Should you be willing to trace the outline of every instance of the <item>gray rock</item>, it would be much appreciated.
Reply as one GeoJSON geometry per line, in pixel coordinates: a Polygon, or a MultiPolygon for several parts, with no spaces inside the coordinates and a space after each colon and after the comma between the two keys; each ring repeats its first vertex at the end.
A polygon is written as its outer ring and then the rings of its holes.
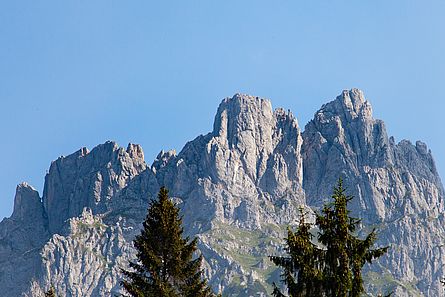
{"type": "Polygon", "coordinates": [[[52,163],[49,172],[46,177],[43,195],[43,200],[48,216],[50,233],[59,233],[67,219],[80,215],[84,206],[92,209],[94,213],[103,213],[109,210],[108,205],[114,194],[126,186],[128,182],[146,168],[141,146],[130,144],[127,149],[119,148],[115,142],[108,142],[98,146],[89,152],[85,147],[68,157],[61,157],[52,163]]]}
{"type": "MultiPolygon", "coordinates": [[[[93,215],[91,210],[84,209],[80,217],[69,219],[69,230],[66,236],[54,234],[42,250],[43,268],[43,284],[53,283],[58,295],[67,297],[78,296],[113,296],[122,293],[119,283],[121,277],[119,268],[127,268],[130,256],[135,253],[130,240],[124,238],[122,225],[125,223],[119,220],[112,226],[104,224],[101,215],[93,215]]],[[[128,233],[134,236],[132,232],[128,233]]]]}
{"type": "Polygon", "coordinates": [[[444,294],[440,280],[443,274],[443,251],[441,244],[444,231],[443,217],[444,209],[444,191],[431,154],[424,143],[418,142],[415,147],[408,141],[402,141],[396,145],[393,138],[389,139],[383,121],[373,119],[370,104],[365,100],[361,91],[355,89],[344,92],[332,102],[324,105],[315,115],[314,119],[308,123],[303,134],[304,188],[310,206],[320,207],[326,200],[320,198],[329,198],[339,176],[344,178],[349,193],[356,198],[352,201],[352,212],[358,217],[362,218],[367,226],[377,226],[380,230],[380,245],[391,245],[390,252],[379,261],[382,269],[394,280],[392,285],[399,286],[396,281],[402,283],[405,288],[411,288],[396,296],[411,296],[419,291],[426,296],[438,296],[444,294]]]}
{"type": "Polygon", "coordinates": [[[210,222],[215,221],[256,229],[261,228],[261,224],[287,222],[294,213],[293,208],[279,208],[283,205],[304,205],[304,195],[302,189],[302,160],[300,152],[302,141],[297,121],[292,114],[280,109],[274,112],[270,101],[246,95],[237,94],[233,97],[224,99],[217,111],[213,132],[189,142],[175,158],[169,157],[169,162],[155,172],[160,185],[166,185],[171,191],[173,196],[181,197],[184,202],[183,207],[186,225],[193,233],[199,233],[211,227],[210,222]]]}
{"type": "Polygon", "coordinates": [[[26,184],[18,187],[13,215],[0,223],[0,275],[2,280],[0,296],[17,296],[31,286],[27,295],[37,296],[52,282],[62,296],[108,296],[119,293],[120,269],[136,256],[131,241],[139,232],[149,201],[156,196],[160,186],[168,186],[173,201],[182,209],[186,234],[198,237],[200,250],[204,257],[204,272],[214,289],[229,296],[266,296],[271,294],[271,281],[279,281],[279,273],[268,259],[268,255],[284,253],[283,240],[286,226],[295,224],[298,219],[298,207],[317,209],[330,199],[332,190],[339,177],[344,177],[349,194],[356,196],[352,204],[353,215],[363,218],[365,233],[373,226],[379,229],[380,245],[392,245],[389,253],[372,266],[367,268],[365,277],[368,289],[375,293],[391,289],[398,296],[440,296],[444,294],[440,281],[443,275],[444,257],[444,191],[431,154],[426,145],[419,141],[414,145],[407,141],[395,142],[394,138],[388,138],[383,121],[373,119],[371,106],[360,90],[355,89],[344,92],[333,101],[322,106],[302,133],[294,116],[282,109],[273,110],[270,101],[241,94],[223,100],[216,113],[213,131],[189,141],[177,155],[175,151],[161,152],[150,167],[145,164],[142,149],[134,144],[125,150],[110,141],[89,151],[85,149],[54,161],[46,178],[43,198],[26,184]],[[18,275],[12,278],[15,265],[19,267],[18,275]],[[24,284],[15,289],[17,278],[24,284]]]}
{"type": "Polygon", "coordinates": [[[14,210],[11,217],[3,219],[0,225],[0,267],[1,291],[4,296],[18,296],[27,289],[33,277],[37,277],[35,267],[40,266],[41,259],[39,254],[49,235],[47,231],[47,221],[41,200],[36,190],[26,183],[23,183],[17,186],[14,204],[14,210]]]}

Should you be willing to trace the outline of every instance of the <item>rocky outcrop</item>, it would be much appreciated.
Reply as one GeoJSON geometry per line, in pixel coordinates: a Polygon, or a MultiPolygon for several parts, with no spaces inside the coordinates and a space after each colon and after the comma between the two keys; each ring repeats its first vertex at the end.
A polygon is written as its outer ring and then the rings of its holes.
{"type": "Polygon", "coordinates": [[[321,197],[328,198],[338,178],[343,176],[349,193],[355,197],[352,201],[352,211],[358,217],[363,218],[366,225],[378,226],[380,230],[380,244],[392,246],[387,256],[380,260],[381,268],[393,279],[403,282],[405,287],[412,287],[412,293],[418,290],[428,296],[438,296],[444,294],[437,275],[442,275],[443,257],[444,250],[439,248],[445,231],[443,222],[444,204],[444,191],[431,154],[424,143],[418,142],[414,146],[406,140],[396,144],[393,138],[388,138],[383,121],[373,119],[370,103],[364,99],[362,91],[355,89],[342,93],[336,100],[324,105],[315,115],[314,119],[308,123],[303,134],[304,187],[309,206],[321,206],[325,201],[321,197]]]}
{"type": "Polygon", "coordinates": [[[41,199],[36,190],[26,183],[23,183],[17,186],[14,204],[14,208],[12,216],[3,220],[0,224],[0,268],[1,290],[5,296],[18,296],[27,289],[33,277],[37,277],[35,267],[39,267],[41,261],[40,252],[48,237],[47,226],[48,223],[41,199]]]}
{"type": "MultiPolygon", "coordinates": [[[[130,144],[127,149],[119,148],[114,142],[108,142],[95,148],[90,152],[84,148],[66,157],[61,157],[52,163],[49,172],[46,177],[43,198],[31,187],[25,183],[18,186],[16,194],[13,215],[9,218],[3,220],[0,224],[0,260],[3,264],[0,268],[0,278],[3,282],[0,292],[0,296],[18,296],[26,290],[33,278],[50,282],[54,281],[45,273],[42,273],[42,249],[52,235],[57,234],[69,235],[69,219],[81,215],[84,207],[88,207],[96,214],[100,214],[110,212],[111,198],[128,184],[134,177],[139,175],[146,167],[141,146],[130,144]]],[[[70,262],[68,258],[66,262],[67,268],[70,262]]],[[[60,257],[59,262],[52,264],[57,265],[61,263],[60,257]]]]}
{"type": "Polygon", "coordinates": [[[288,222],[294,212],[294,204],[304,204],[304,195],[302,191],[302,160],[300,152],[302,140],[297,121],[292,114],[281,109],[273,111],[270,101],[246,95],[237,94],[233,97],[224,99],[217,112],[213,131],[186,144],[184,148],[178,155],[158,156],[158,159],[169,160],[161,167],[155,168],[159,183],[168,187],[173,195],[182,199],[184,213],[191,214],[184,218],[187,226],[195,233],[200,233],[211,227],[210,222],[217,221],[228,224],[233,224],[251,229],[260,229],[262,224],[288,222]]]}
{"type": "Polygon", "coordinates": [[[135,254],[130,238],[124,239],[124,231],[127,236],[136,236],[132,231],[123,229],[121,219],[111,226],[104,224],[101,215],[94,216],[90,210],[84,209],[80,217],[69,219],[68,230],[66,237],[55,233],[42,249],[43,269],[43,283],[52,283],[57,290],[58,295],[67,297],[80,296],[114,296],[122,293],[119,283],[120,279],[120,268],[127,268],[131,256],[135,254]]]}
{"type": "Polygon", "coordinates": [[[114,194],[125,187],[129,181],[143,171],[146,167],[142,150],[140,146],[130,144],[127,149],[119,148],[115,142],[107,142],[98,146],[89,152],[87,148],[83,148],[73,154],[66,157],[61,157],[52,163],[49,172],[46,177],[43,195],[43,202],[48,215],[49,228],[51,233],[59,233],[67,219],[80,215],[84,206],[92,209],[94,213],[103,213],[109,210],[109,203],[114,194]]]}
{"type": "Polygon", "coordinates": [[[230,296],[269,296],[271,291],[270,282],[279,280],[279,273],[268,259],[268,255],[282,253],[285,227],[297,221],[299,207],[317,209],[327,201],[338,178],[343,177],[350,194],[355,196],[352,205],[353,214],[362,218],[366,226],[379,228],[379,245],[392,245],[389,253],[367,270],[366,279],[371,292],[393,290],[396,296],[439,296],[444,294],[440,282],[445,262],[443,242],[444,231],[444,191],[430,152],[425,144],[418,142],[414,145],[407,141],[396,142],[388,136],[383,122],[373,118],[371,106],[358,89],[344,92],[333,101],[323,105],[301,133],[296,119],[291,112],[280,109],[273,110],[269,100],[241,94],[223,100],[218,109],[212,131],[187,143],[181,151],[161,151],[151,166],[146,166],[141,146],[131,145],[124,149],[111,142],[100,145],[90,152],[85,148],[53,162],[46,178],[43,199],[27,184],[18,186],[13,215],[0,223],[0,274],[2,281],[0,296],[18,296],[27,286],[14,288],[17,278],[29,285],[32,277],[36,278],[31,290],[31,295],[53,283],[62,296],[108,296],[119,293],[120,268],[126,266],[129,259],[135,259],[132,240],[139,231],[149,202],[156,196],[160,186],[167,186],[173,199],[182,210],[186,234],[199,238],[199,248],[203,255],[205,274],[213,288],[230,296]],[[19,267],[18,276],[12,277],[15,266],[19,267]]]}

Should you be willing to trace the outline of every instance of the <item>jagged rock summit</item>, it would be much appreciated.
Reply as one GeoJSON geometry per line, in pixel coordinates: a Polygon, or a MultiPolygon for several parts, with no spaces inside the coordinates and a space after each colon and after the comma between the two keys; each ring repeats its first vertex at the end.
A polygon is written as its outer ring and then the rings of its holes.
{"type": "Polygon", "coordinates": [[[279,280],[279,273],[266,256],[282,253],[285,228],[298,220],[298,207],[316,210],[326,202],[339,176],[344,177],[350,193],[354,196],[352,212],[363,219],[366,226],[379,228],[380,245],[391,245],[390,252],[367,270],[366,279],[368,289],[375,293],[391,290],[398,296],[440,296],[444,294],[441,284],[445,262],[444,247],[444,191],[431,154],[425,144],[418,142],[414,145],[407,141],[396,142],[388,136],[383,122],[373,118],[371,106],[359,89],[341,92],[336,99],[322,106],[302,132],[293,113],[280,108],[273,110],[270,101],[249,95],[237,94],[222,101],[217,111],[212,131],[187,143],[180,152],[162,150],[151,165],[145,163],[142,147],[131,144],[125,149],[110,141],[89,151],[85,148],[53,162],[47,175],[42,197],[27,183],[18,185],[13,215],[0,223],[0,296],[19,296],[28,289],[27,296],[37,296],[52,283],[60,296],[107,296],[119,294],[120,267],[126,267],[128,260],[135,257],[132,240],[139,232],[149,199],[155,198],[160,186],[166,186],[183,213],[186,234],[199,237],[199,249],[203,253],[205,274],[214,289],[228,296],[270,296],[271,282],[279,280]]]}
{"type": "Polygon", "coordinates": [[[378,227],[380,231],[380,244],[392,246],[387,255],[379,261],[383,281],[392,282],[397,296],[412,296],[416,292],[428,296],[442,296],[442,286],[438,280],[443,276],[443,236],[444,191],[431,154],[424,143],[418,142],[414,145],[405,140],[396,144],[393,138],[388,138],[384,123],[373,118],[371,106],[365,99],[361,91],[354,89],[350,91],[345,91],[333,101],[324,105],[307,125],[303,134],[304,188],[308,204],[313,207],[321,206],[325,201],[320,198],[328,198],[339,175],[343,176],[349,191],[356,198],[352,201],[353,213],[362,219],[366,225],[378,227]]]}

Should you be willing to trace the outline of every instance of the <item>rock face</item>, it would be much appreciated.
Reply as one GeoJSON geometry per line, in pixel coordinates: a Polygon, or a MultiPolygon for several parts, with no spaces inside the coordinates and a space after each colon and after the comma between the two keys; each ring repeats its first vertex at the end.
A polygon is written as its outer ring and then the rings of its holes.
{"type": "Polygon", "coordinates": [[[379,262],[388,282],[389,276],[393,279],[391,285],[396,289],[397,282],[402,282],[406,288],[397,288],[397,292],[412,290],[403,294],[413,294],[417,290],[428,296],[443,296],[442,286],[438,280],[443,275],[444,251],[442,247],[444,231],[444,191],[431,154],[424,143],[418,142],[414,145],[405,140],[396,144],[393,138],[388,138],[383,121],[373,119],[371,107],[359,90],[354,89],[350,91],[345,91],[332,102],[325,105],[315,114],[315,118],[307,124],[304,134],[303,156],[304,162],[304,189],[310,206],[321,206],[323,202],[320,197],[328,198],[339,176],[344,178],[350,194],[354,196],[352,209],[356,216],[363,218],[366,225],[378,226],[380,232],[380,244],[392,246],[387,256],[383,257],[379,262]]]}
{"type": "Polygon", "coordinates": [[[259,292],[266,294],[270,289],[266,281],[271,271],[255,266],[262,261],[267,261],[267,257],[272,251],[268,243],[278,241],[283,237],[279,230],[286,224],[294,220],[297,214],[298,206],[304,204],[304,195],[302,189],[302,165],[301,150],[302,140],[297,121],[292,114],[281,109],[273,111],[270,101],[249,96],[237,94],[232,98],[224,99],[217,112],[213,131],[186,144],[184,148],[177,156],[171,153],[158,156],[154,169],[160,185],[165,185],[171,190],[171,194],[182,201],[181,207],[184,214],[184,223],[188,232],[201,238],[200,248],[204,255],[210,283],[217,289],[226,289],[226,293],[237,295],[247,295],[259,292]],[[242,293],[235,285],[244,289],[242,293]]]}
{"type": "Polygon", "coordinates": [[[48,225],[51,233],[59,233],[67,219],[80,215],[84,207],[88,207],[96,213],[103,213],[107,211],[112,196],[127,185],[128,181],[143,171],[146,167],[142,150],[140,146],[130,144],[126,150],[118,147],[116,143],[108,142],[94,148],[90,153],[85,147],[68,157],[61,157],[52,163],[49,172],[46,177],[43,198],[43,202],[48,214],[48,225]]]}
{"type": "Polygon", "coordinates": [[[279,279],[279,273],[268,259],[268,255],[282,253],[285,227],[297,221],[299,206],[316,209],[330,198],[333,187],[340,176],[344,178],[350,194],[355,195],[351,211],[364,220],[365,226],[378,227],[381,245],[392,245],[390,252],[367,270],[368,289],[374,292],[393,290],[396,296],[440,296],[444,294],[440,283],[445,262],[443,242],[444,231],[444,191],[430,152],[424,143],[418,142],[414,145],[406,140],[396,144],[393,138],[388,138],[383,121],[373,119],[371,106],[359,90],[353,89],[342,94],[319,110],[301,133],[295,116],[281,109],[273,110],[270,101],[241,94],[223,100],[218,109],[212,132],[188,142],[178,154],[174,151],[161,152],[151,166],[146,165],[141,147],[130,144],[126,150],[111,142],[100,145],[90,152],[85,148],[53,162],[46,178],[43,199],[27,184],[18,185],[13,215],[0,224],[0,296],[18,296],[31,286],[31,279],[35,279],[29,295],[36,296],[52,282],[61,296],[107,296],[119,294],[120,269],[136,256],[131,243],[145,217],[148,201],[156,196],[160,186],[168,186],[171,197],[181,206],[186,234],[199,237],[199,249],[203,253],[205,273],[214,289],[229,296],[267,296],[271,294],[270,283],[279,279]]]}
{"type": "Polygon", "coordinates": [[[297,121],[291,113],[287,113],[280,109],[273,112],[270,101],[249,96],[237,94],[232,98],[226,98],[221,104],[216,115],[213,132],[189,142],[178,155],[157,156],[166,160],[161,168],[155,160],[155,169],[159,184],[167,186],[173,196],[181,198],[184,202],[183,211],[191,215],[184,217],[187,227],[195,232],[201,232],[210,228],[210,222],[217,221],[221,223],[240,226],[250,229],[258,229],[264,224],[289,220],[292,210],[284,206],[294,203],[299,204],[305,203],[302,188],[302,165],[301,150],[302,140],[297,121]],[[279,203],[281,208],[277,209],[279,203]]]}
{"type": "Polygon", "coordinates": [[[350,91],[345,91],[335,100],[325,105],[315,114],[315,118],[307,124],[304,134],[304,186],[309,205],[318,206],[324,202],[319,197],[329,198],[333,187],[339,176],[343,176],[351,193],[356,197],[354,201],[356,213],[370,222],[381,221],[390,221],[399,217],[401,213],[420,213],[434,211],[443,210],[443,188],[432,157],[425,144],[417,142],[415,146],[405,140],[396,145],[393,138],[388,138],[383,121],[373,119],[371,106],[364,98],[361,91],[354,89],[350,91]]]}
{"type": "Polygon", "coordinates": [[[44,283],[52,283],[57,287],[59,296],[114,296],[121,293],[119,284],[120,268],[126,267],[130,256],[133,252],[131,241],[124,239],[123,230],[118,221],[112,226],[104,224],[100,215],[94,216],[90,210],[84,209],[80,217],[69,219],[69,236],[54,235],[42,250],[44,283]]]}
{"type": "Polygon", "coordinates": [[[14,210],[12,216],[3,220],[0,224],[0,266],[1,292],[2,296],[18,296],[27,289],[32,277],[35,277],[36,267],[39,267],[41,261],[40,250],[48,238],[47,225],[48,224],[45,212],[41,200],[37,191],[26,183],[23,183],[17,186],[14,204],[14,210]]]}

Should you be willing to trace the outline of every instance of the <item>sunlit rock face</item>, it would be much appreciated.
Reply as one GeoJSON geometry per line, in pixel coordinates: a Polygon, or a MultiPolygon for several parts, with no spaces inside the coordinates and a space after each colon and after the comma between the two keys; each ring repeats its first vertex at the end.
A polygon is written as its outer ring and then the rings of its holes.
{"type": "Polygon", "coordinates": [[[302,192],[302,165],[301,150],[302,140],[296,119],[291,114],[280,109],[273,112],[270,101],[250,96],[237,94],[233,97],[224,99],[217,111],[213,132],[204,136],[200,136],[185,145],[184,149],[176,156],[170,157],[163,167],[155,168],[159,183],[168,187],[172,195],[183,200],[183,211],[188,214],[184,219],[188,228],[194,232],[201,232],[211,228],[211,221],[238,226],[250,229],[260,229],[262,224],[288,222],[294,215],[294,208],[287,205],[304,203],[304,196],[302,192]]]}
{"type": "Polygon", "coordinates": [[[405,288],[396,290],[398,295],[402,296],[413,294],[418,290],[428,296],[439,296],[443,294],[440,282],[444,260],[444,251],[442,247],[444,232],[443,216],[444,210],[444,191],[431,154],[426,145],[419,141],[414,145],[405,140],[396,144],[393,138],[388,138],[383,121],[373,119],[371,106],[360,90],[354,89],[349,91],[345,91],[333,101],[322,106],[311,121],[307,124],[303,135],[304,187],[308,204],[314,207],[319,207],[329,198],[338,178],[343,177],[349,193],[355,197],[351,205],[352,213],[363,219],[365,225],[377,227],[380,231],[380,244],[392,246],[387,255],[381,259],[379,268],[384,275],[383,281],[391,282],[391,286],[395,286],[397,282],[401,282],[405,288]]]}
{"type": "Polygon", "coordinates": [[[317,111],[302,133],[294,114],[281,108],[273,110],[270,100],[241,94],[223,100],[217,110],[212,131],[187,143],[180,152],[162,150],[150,166],[145,163],[142,147],[130,144],[126,150],[109,141],[89,151],[85,148],[53,162],[46,177],[43,198],[27,184],[18,186],[13,215],[0,223],[0,296],[16,296],[28,289],[28,296],[37,296],[52,283],[61,296],[108,296],[119,294],[120,268],[127,267],[128,261],[136,258],[132,240],[139,232],[149,201],[155,197],[160,187],[167,186],[171,196],[181,209],[186,233],[199,238],[199,248],[204,257],[203,268],[212,288],[229,296],[271,296],[271,281],[279,281],[279,273],[268,259],[269,255],[282,253],[286,226],[297,223],[299,206],[315,210],[328,201],[339,177],[344,178],[349,194],[356,196],[351,205],[352,213],[363,219],[364,225],[380,229],[379,245],[392,245],[389,253],[367,270],[365,280],[369,289],[375,293],[393,290],[396,296],[441,296],[444,259],[443,236],[444,191],[430,152],[425,144],[418,142],[414,145],[407,141],[397,143],[387,136],[384,123],[373,118],[371,106],[359,89],[344,92],[317,111]]]}
{"type": "Polygon", "coordinates": [[[60,158],[53,162],[45,179],[45,185],[43,195],[43,202],[48,215],[49,228],[52,233],[58,233],[67,219],[80,215],[84,207],[89,207],[96,213],[106,212],[111,199],[115,193],[124,188],[131,179],[143,171],[146,167],[142,150],[140,146],[130,144],[127,149],[119,148],[115,142],[107,142],[96,147],[90,152],[85,147],[70,156],[60,158]]]}
{"type": "Polygon", "coordinates": [[[381,120],[377,120],[372,117],[371,105],[365,100],[362,92],[356,89],[345,91],[333,101],[324,105],[307,125],[303,134],[304,142],[303,148],[304,170],[304,188],[309,204],[314,206],[323,205],[323,199],[329,198],[332,189],[339,177],[343,177],[350,193],[355,196],[354,209],[359,216],[370,221],[390,221],[398,218],[401,214],[418,213],[431,213],[437,216],[439,210],[443,210],[443,188],[431,155],[425,144],[418,142],[414,145],[405,140],[396,145],[394,138],[388,138],[384,124],[381,120]]]}

